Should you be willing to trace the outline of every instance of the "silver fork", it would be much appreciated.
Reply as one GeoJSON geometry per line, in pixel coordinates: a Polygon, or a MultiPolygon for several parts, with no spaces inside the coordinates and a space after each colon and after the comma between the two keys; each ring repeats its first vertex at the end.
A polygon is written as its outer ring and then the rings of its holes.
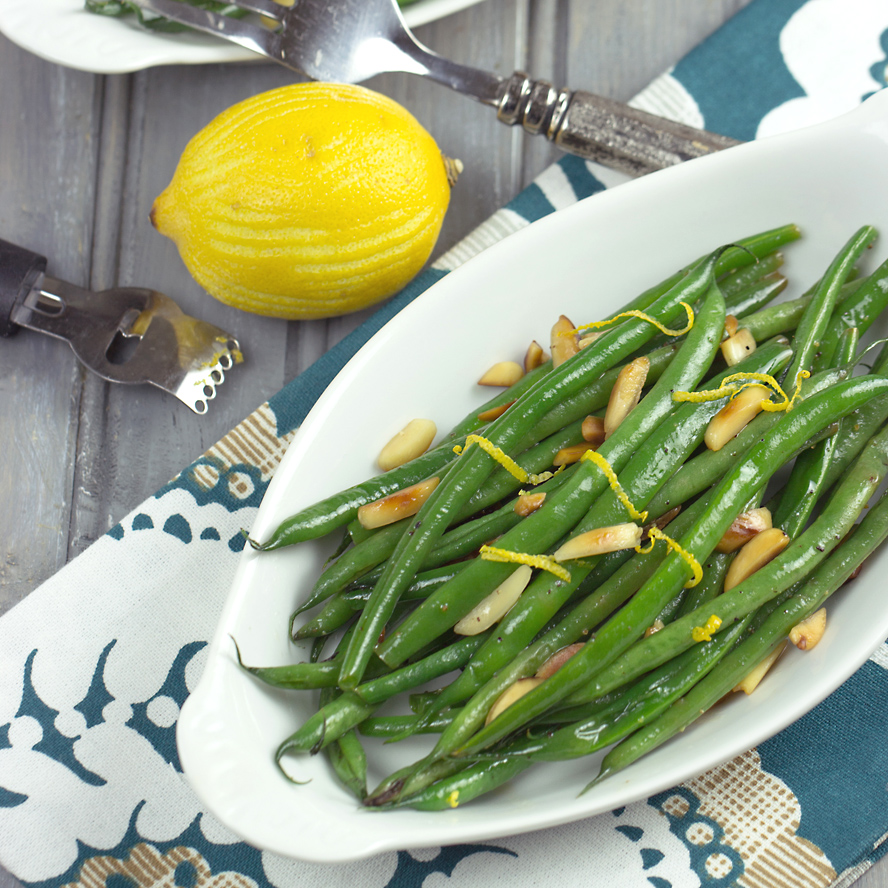
{"type": "Polygon", "coordinates": [[[272,0],[232,0],[238,8],[279,22],[275,29],[256,21],[233,18],[176,0],[135,0],[142,9],[233,42],[269,58],[313,80],[358,83],[382,73],[405,72],[427,77],[496,109],[498,119],[509,125],[521,124],[530,134],[542,134],[563,150],[634,176],[640,175],[735,145],[732,139],[664,119],[590,93],[556,88],[542,80],[535,81],[519,71],[506,78],[443,58],[422,45],[407,27],[395,0],[297,0],[289,9],[272,0]]]}

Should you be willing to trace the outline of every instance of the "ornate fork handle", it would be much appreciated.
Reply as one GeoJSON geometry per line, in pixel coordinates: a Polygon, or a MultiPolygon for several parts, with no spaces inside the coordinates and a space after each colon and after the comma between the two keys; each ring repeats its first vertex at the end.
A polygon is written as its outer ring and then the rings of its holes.
{"type": "Polygon", "coordinates": [[[498,119],[510,125],[520,124],[530,134],[541,134],[565,151],[603,164],[635,177],[739,144],[736,140],[677,123],[586,92],[557,89],[545,81],[534,81],[522,72],[516,72],[504,84],[497,108],[498,119]]]}

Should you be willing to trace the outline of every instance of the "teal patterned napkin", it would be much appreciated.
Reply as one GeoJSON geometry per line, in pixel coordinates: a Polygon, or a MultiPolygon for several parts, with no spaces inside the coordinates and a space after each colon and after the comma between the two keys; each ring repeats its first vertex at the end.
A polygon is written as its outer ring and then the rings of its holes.
{"type": "MultiPolygon", "coordinates": [[[[546,215],[621,182],[619,175],[566,156],[372,317],[85,552],[0,620],[0,862],[28,886],[232,886],[408,888],[505,884],[528,886],[558,881],[663,888],[726,886],[806,888],[849,884],[888,848],[888,743],[888,643],[823,704],[775,737],[724,766],[645,801],[570,825],[484,843],[382,854],[365,862],[320,866],[289,860],[247,846],[204,811],[183,778],[175,746],[176,717],[198,675],[243,545],[242,528],[251,524],[266,487],[294,431],[337,371],[378,328],[443,275],[492,243],[546,215]]],[[[745,141],[837,117],[886,84],[888,5],[882,0],[756,0],[635,99],[642,108],[745,141]]]]}

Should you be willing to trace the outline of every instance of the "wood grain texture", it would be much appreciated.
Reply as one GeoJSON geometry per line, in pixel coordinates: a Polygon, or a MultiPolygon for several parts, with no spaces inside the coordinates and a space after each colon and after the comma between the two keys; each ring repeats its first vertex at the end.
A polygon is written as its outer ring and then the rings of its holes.
{"type": "MultiPolygon", "coordinates": [[[[209,319],[239,337],[248,362],[232,371],[206,416],[197,417],[173,397],[151,388],[108,385],[83,369],[64,344],[28,331],[0,343],[0,493],[6,506],[0,514],[0,614],[8,609],[85,548],[361,322],[369,312],[335,320],[298,323],[249,316],[213,302],[190,278],[171,243],[153,231],[147,217],[152,201],[170,179],[182,149],[195,132],[233,102],[293,79],[285,69],[265,63],[158,68],[129,75],[99,76],[66,69],[29,55],[0,35],[0,236],[47,254],[55,276],[100,288],[120,283],[149,286],[170,294],[187,313],[209,319]]],[[[489,0],[417,30],[418,37],[435,52],[506,75],[517,69],[552,82],[626,101],[744,5],[748,0],[489,0]]],[[[407,75],[385,75],[367,84],[402,103],[434,134],[444,152],[465,162],[434,256],[440,255],[514,196],[560,155],[549,143],[498,123],[492,110],[438,86],[407,75]]],[[[888,888],[888,863],[861,877],[859,888],[888,888]]],[[[18,888],[17,880],[0,869],[0,888],[18,888]]]]}

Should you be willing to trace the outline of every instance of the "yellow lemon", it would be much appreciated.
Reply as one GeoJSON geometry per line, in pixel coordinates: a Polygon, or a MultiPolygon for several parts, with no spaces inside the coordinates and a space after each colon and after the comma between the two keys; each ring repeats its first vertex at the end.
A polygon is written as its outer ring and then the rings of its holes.
{"type": "Polygon", "coordinates": [[[308,319],[341,315],[374,304],[396,293],[420,271],[436,242],[460,164],[443,157],[433,138],[400,104],[360,86],[304,82],[269,91],[232,106],[199,132],[186,146],[169,186],[155,200],[150,216],[156,229],[174,241],[186,266],[197,282],[218,300],[249,312],[290,319],[308,319]]]}

